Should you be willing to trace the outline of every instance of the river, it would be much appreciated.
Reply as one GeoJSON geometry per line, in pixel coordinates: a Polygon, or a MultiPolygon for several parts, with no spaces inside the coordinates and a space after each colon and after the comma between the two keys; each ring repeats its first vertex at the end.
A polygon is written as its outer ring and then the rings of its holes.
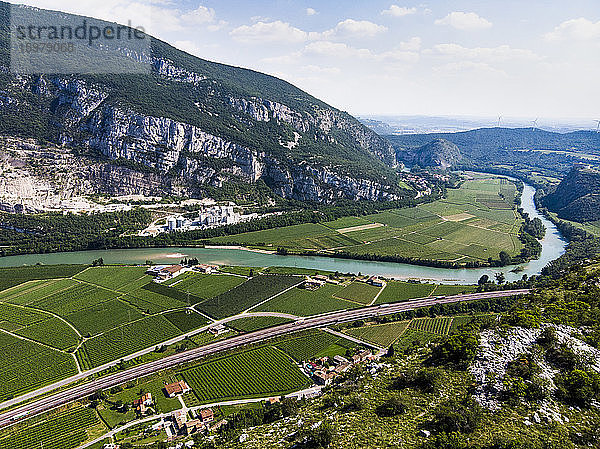
{"type": "Polygon", "coordinates": [[[0,258],[0,267],[31,265],[38,263],[47,264],[86,264],[101,257],[106,264],[120,263],[125,264],[143,264],[147,259],[159,264],[174,263],[184,256],[197,258],[201,263],[209,263],[259,267],[274,266],[284,266],[354,273],[360,273],[399,279],[415,279],[456,284],[475,284],[484,273],[493,278],[495,273],[503,272],[509,281],[520,279],[525,273],[529,276],[539,274],[544,266],[564,253],[567,242],[562,237],[556,226],[537,211],[533,199],[536,189],[525,184],[521,205],[531,218],[539,217],[546,228],[546,235],[541,242],[543,248],[540,258],[521,265],[519,273],[514,273],[515,265],[501,268],[452,269],[428,267],[407,264],[341,259],[311,256],[285,256],[261,253],[239,249],[195,248],[183,248],[177,247],[153,249],[139,249],[105,250],[13,256],[0,258]]]}

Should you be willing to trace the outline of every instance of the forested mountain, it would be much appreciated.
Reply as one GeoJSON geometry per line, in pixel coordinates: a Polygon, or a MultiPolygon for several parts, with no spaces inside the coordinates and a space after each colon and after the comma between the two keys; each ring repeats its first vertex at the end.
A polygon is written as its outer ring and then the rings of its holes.
{"type": "MultiPolygon", "coordinates": [[[[144,59],[151,65],[151,74],[88,75],[16,75],[9,70],[8,42],[10,5],[0,2],[0,136],[29,138],[70,149],[77,149],[77,154],[97,159],[95,172],[101,171],[107,183],[117,184],[131,178],[131,173],[150,173],[154,178],[151,185],[164,187],[167,193],[207,194],[209,188],[266,182],[274,193],[286,198],[324,202],[332,202],[339,198],[378,200],[401,198],[405,193],[398,186],[393,169],[397,165],[395,153],[389,142],[377,135],[348,114],[332,107],[280,79],[254,71],[203,60],[178,50],[166,43],[151,37],[150,54],[131,55],[132,59],[144,59]],[[107,168],[98,171],[97,165],[111,161],[107,168]]],[[[44,11],[44,15],[55,14],[58,22],[73,15],[44,11]]],[[[138,178],[136,186],[126,185],[122,193],[141,188],[138,178]]]]}
{"type": "Polygon", "coordinates": [[[421,167],[440,167],[444,169],[451,167],[462,161],[462,155],[457,145],[445,139],[436,139],[418,148],[404,151],[398,151],[397,154],[398,159],[409,164],[419,165],[421,167]]]}
{"type": "Polygon", "coordinates": [[[557,212],[558,216],[571,221],[584,222],[595,221],[600,220],[600,171],[588,165],[578,164],[571,171],[562,181],[557,187],[555,191],[550,194],[543,199],[543,204],[552,211],[557,212]]]}

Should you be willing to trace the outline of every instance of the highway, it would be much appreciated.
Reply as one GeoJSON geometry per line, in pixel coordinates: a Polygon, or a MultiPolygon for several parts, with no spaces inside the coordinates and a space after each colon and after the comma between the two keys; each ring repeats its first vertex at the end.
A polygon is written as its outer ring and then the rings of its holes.
{"type": "Polygon", "coordinates": [[[40,414],[66,404],[86,397],[97,391],[107,389],[150,374],[182,364],[198,360],[210,355],[273,338],[313,328],[318,328],[338,323],[368,318],[380,315],[387,315],[434,305],[470,301],[489,298],[505,297],[528,294],[529,290],[523,289],[449,296],[436,298],[425,298],[390,304],[375,305],[357,309],[339,311],[311,317],[303,318],[293,322],[254,332],[240,335],[221,341],[173,355],[94,380],[56,393],[49,396],[21,406],[0,415],[0,428],[6,427],[23,419],[40,414]]]}

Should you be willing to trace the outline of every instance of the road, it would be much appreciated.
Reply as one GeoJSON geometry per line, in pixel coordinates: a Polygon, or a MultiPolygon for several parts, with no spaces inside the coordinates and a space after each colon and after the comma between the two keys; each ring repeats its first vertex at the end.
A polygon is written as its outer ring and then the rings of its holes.
{"type": "Polygon", "coordinates": [[[29,417],[37,415],[74,401],[87,397],[97,391],[107,389],[144,376],[185,363],[192,362],[210,355],[234,349],[238,347],[260,342],[269,339],[309,329],[322,327],[334,324],[401,312],[434,305],[520,295],[529,293],[528,289],[514,290],[457,295],[438,298],[425,298],[390,304],[385,304],[349,310],[344,310],[301,319],[294,322],[240,335],[224,340],[176,354],[91,381],[87,383],[74,386],[49,396],[13,409],[0,415],[0,428],[7,427],[25,416],[29,417]]]}

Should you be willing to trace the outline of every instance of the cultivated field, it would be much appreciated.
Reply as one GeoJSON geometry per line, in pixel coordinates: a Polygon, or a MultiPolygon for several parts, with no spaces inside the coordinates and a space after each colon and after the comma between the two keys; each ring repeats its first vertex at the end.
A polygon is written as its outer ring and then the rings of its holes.
{"type": "Polygon", "coordinates": [[[421,298],[430,296],[436,286],[433,284],[404,282],[398,281],[388,281],[386,287],[377,299],[376,303],[379,304],[404,301],[415,298],[421,298]]]}
{"type": "Polygon", "coordinates": [[[228,291],[211,299],[204,301],[196,306],[197,309],[215,318],[222,318],[239,313],[281,292],[302,281],[302,278],[293,276],[283,275],[259,275],[228,291]]]}
{"type": "Polygon", "coordinates": [[[338,292],[334,295],[339,298],[355,302],[366,305],[370,304],[381,290],[382,289],[362,282],[353,282],[338,292]]]}
{"type": "Polygon", "coordinates": [[[301,288],[294,288],[256,308],[255,311],[266,311],[288,313],[300,316],[308,316],[338,310],[350,309],[362,306],[356,303],[340,299],[333,296],[343,289],[343,286],[327,284],[314,291],[301,288]]]}
{"type": "Polygon", "coordinates": [[[344,333],[357,338],[381,347],[388,347],[398,339],[405,331],[408,328],[410,321],[401,321],[403,322],[398,322],[376,325],[370,325],[358,328],[344,330],[344,333]]]}
{"type": "Polygon", "coordinates": [[[0,432],[0,449],[74,449],[87,440],[90,432],[97,428],[104,429],[95,411],[89,408],[78,407],[74,409],[60,413],[54,413],[46,419],[37,419],[38,422],[20,430],[16,430],[12,428],[0,432]]]}
{"type": "Polygon", "coordinates": [[[522,245],[517,236],[522,221],[516,213],[514,203],[516,188],[514,184],[502,179],[491,177],[466,180],[459,189],[448,189],[447,198],[412,208],[392,210],[360,217],[346,217],[334,221],[317,224],[311,223],[216,238],[209,240],[215,244],[231,243],[253,247],[270,249],[282,247],[298,251],[308,250],[334,252],[339,251],[359,255],[391,256],[457,262],[486,262],[490,257],[497,259],[501,250],[513,255],[519,254],[522,245]]]}
{"type": "Polygon", "coordinates": [[[177,290],[187,293],[188,292],[200,298],[208,299],[226,292],[238,286],[246,281],[244,277],[229,275],[208,275],[196,273],[186,273],[185,275],[174,279],[170,285],[177,290]]]}
{"type": "Polygon", "coordinates": [[[181,372],[184,378],[193,390],[198,399],[204,403],[219,400],[266,395],[276,395],[291,392],[308,386],[312,383],[285,354],[275,348],[266,346],[202,364],[194,368],[181,372]]]}
{"type": "Polygon", "coordinates": [[[283,340],[275,345],[299,362],[317,357],[343,355],[346,351],[346,349],[356,347],[355,343],[320,330],[306,332],[283,340]]]}

